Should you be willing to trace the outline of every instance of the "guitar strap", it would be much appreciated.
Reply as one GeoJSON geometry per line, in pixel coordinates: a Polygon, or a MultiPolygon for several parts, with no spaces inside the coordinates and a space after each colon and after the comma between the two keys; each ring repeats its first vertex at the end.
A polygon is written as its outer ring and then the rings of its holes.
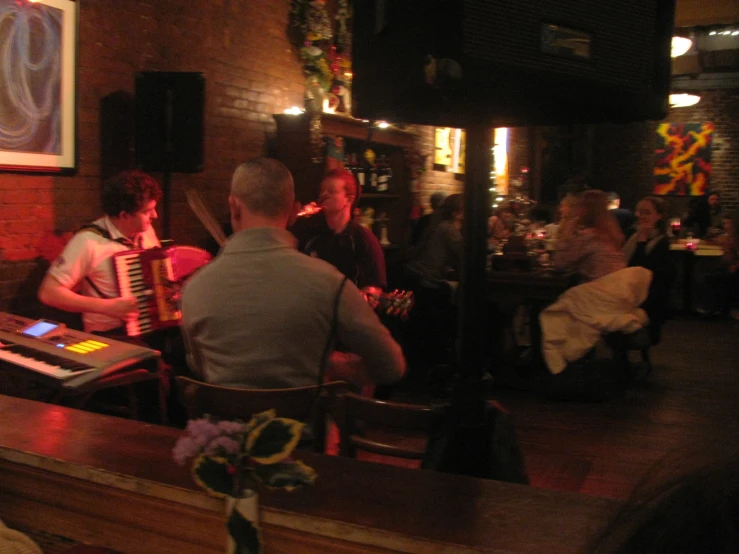
{"type": "Polygon", "coordinates": [[[332,345],[334,341],[338,325],[338,312],[341,295],[348,279],[347,277],[344,277],[339,286],[333,302],[332,317],[329,333],[322,355],[317,384],[322,385],[330,354],[332,345]]]}
{"type": "Polygon", "coordinates": [[[94,233],[108,240],[119,243],[133,249],[134,247],[133,243],[130,239],[123,237],[113,239],[111,235],[107,230],[100,226],[94,223],[89,223],[80,227],[77,231],[77,233],[85,231],[89,231],[94,233]]]}
{"type": "Polygon", "coordinates": [[[317,382],[317,389],[306,414],[305,421],[312,422],[316,416],[317,403],[323,389],[323,381],[335,336],[337,332],[338,324],[338,312],[340,299],[348,278],[344,276],[334,297],[332,312],[332,316],[329,333],[322,353],[317,382]]]}

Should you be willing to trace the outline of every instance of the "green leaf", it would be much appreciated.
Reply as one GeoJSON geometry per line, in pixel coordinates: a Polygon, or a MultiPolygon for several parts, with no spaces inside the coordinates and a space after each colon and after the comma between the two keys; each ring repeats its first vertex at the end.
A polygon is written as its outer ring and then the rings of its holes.
{"type": "Polygon", "coordinates": [[[236,546],[234,554],[260,554],[261,550],[261,538],[259,530],[252,522],[242,516],[237,510],[233,510],[227,522],[227,529],[236,546]]]}
{"type": "Polygon", "coordinates": [[[254,431],[257,428],[263,425],[267,422],[275,418],[277,412],[273,409],[272,409],[253,415],[250,421],[246,424],[246,428],[245,433],[247,435],[254,431]]]}
{"type": "Polygon", "coordinates": [[[255,476],[269,488],[284,489],[291,491],[303,485],[313,484],[316,478],[316,472],[310,467],[299,461],[290,461],[267,465],[263,465],[255,467],[255,476]]]}
{"type": "Polygon", "coordinates": [[[294,420],[283,418],[276,418],[268,421],[253,431],[248,437],[246,447],[248,456],[259,464],[272,464],[280,461],[290,455],[297,445],[301,437],[303,424],[294,420]]]}
{"type": "Polygon", "coordinates": [[[216,496],[223,496],[232,494],[234,486],[234,477],[229,473],[230,463],[226,458],[208,457],[201,455],[193,462],[192,471],[193,478],[197,484],[216,496]]]}

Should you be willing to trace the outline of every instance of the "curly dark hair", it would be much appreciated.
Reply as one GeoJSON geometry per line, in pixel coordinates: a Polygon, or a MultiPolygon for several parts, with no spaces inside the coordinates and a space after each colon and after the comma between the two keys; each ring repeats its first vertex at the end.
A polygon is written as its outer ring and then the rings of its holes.
{"type": "Polygon", "coordinates": [[[104,211],[108,216],[115,217],[119,216],[122,211],[132,214],[140,210],[151,200],[160,201],[162,196],[162,192],[158,182],[148,174],[138,170],[126,170],[104,181],[102,193],[102,206],[104,211]]]}

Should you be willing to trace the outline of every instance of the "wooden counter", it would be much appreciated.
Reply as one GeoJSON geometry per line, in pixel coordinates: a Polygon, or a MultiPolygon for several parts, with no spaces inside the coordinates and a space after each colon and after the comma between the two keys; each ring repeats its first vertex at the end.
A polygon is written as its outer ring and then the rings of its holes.
{"type": "MultiPolygon", "coordinates": [[[[173,429],[0,395],[0,517],[11,527],[31,528],[136,554],[223,553],[225,540],[223,501],[209,496],[193,484],[188,469],[175,465],[170,451],[181,432],[173,429]]],[[[475,552],[512,553],[580,553],[592,535],[620,505],[612,500],[508,484],[304,453],[298,456],[318,471],[316,485],[291,493],[280,491],[259,493],[266,554],[434,553],[463,554],[475,552]]]]}

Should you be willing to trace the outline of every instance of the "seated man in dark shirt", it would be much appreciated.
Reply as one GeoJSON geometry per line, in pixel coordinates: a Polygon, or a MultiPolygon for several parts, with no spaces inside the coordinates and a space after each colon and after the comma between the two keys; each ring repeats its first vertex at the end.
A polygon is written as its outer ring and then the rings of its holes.
{"type": "Polygon", "coordinates": [[[462,194],[455,194],[446,198],[442,208],[442,220],[433,230],[423,249],[417,253],[417,257],[408,264],[408,270],[417,277],[421,286],[430,289],[439,289],[443,283],[455,282],[459,280],[463,255],[463,239],[461,230],[463,214],[462,194]]]}
{"type": "Polygon", "coordinates": [[[618,194],[614,192],[608,192],[608,198],[609,204],[608,208],[610,213],[614,215],[617,219],[624,237],[629,238],[634,231],[634,227],[636,223],[636,218],[633,212],[627,209],[620,207],[620,198],[618,194]]]}
{"type": "Polygon", "coordinates": [[[298,240],[298,248],[301,252],[328,262],[334,266],[366,293],[379,294],[387,284],[384,254],[378,240],[370,230],[357,223],[352,217],[352,209],[358,198],[356,181],[351,173],[342,169],[336,169],[327,173],[321,183],[319,203],[322,209],[320,213],[307,217],[298,219],[291,229],[298,240]]]}
{"type": "Polygon", "coordinates": [[[429,204],[431,208],[431,212],[421,216],[417,223],[412,230],[411,245],[417,247],[420,243],[423,237],[428,234],[427,229],[430,231],[442,220],[442,213],[441,209],[446,198],[446,193],[436,191],[430,195],[429,204]]]}

